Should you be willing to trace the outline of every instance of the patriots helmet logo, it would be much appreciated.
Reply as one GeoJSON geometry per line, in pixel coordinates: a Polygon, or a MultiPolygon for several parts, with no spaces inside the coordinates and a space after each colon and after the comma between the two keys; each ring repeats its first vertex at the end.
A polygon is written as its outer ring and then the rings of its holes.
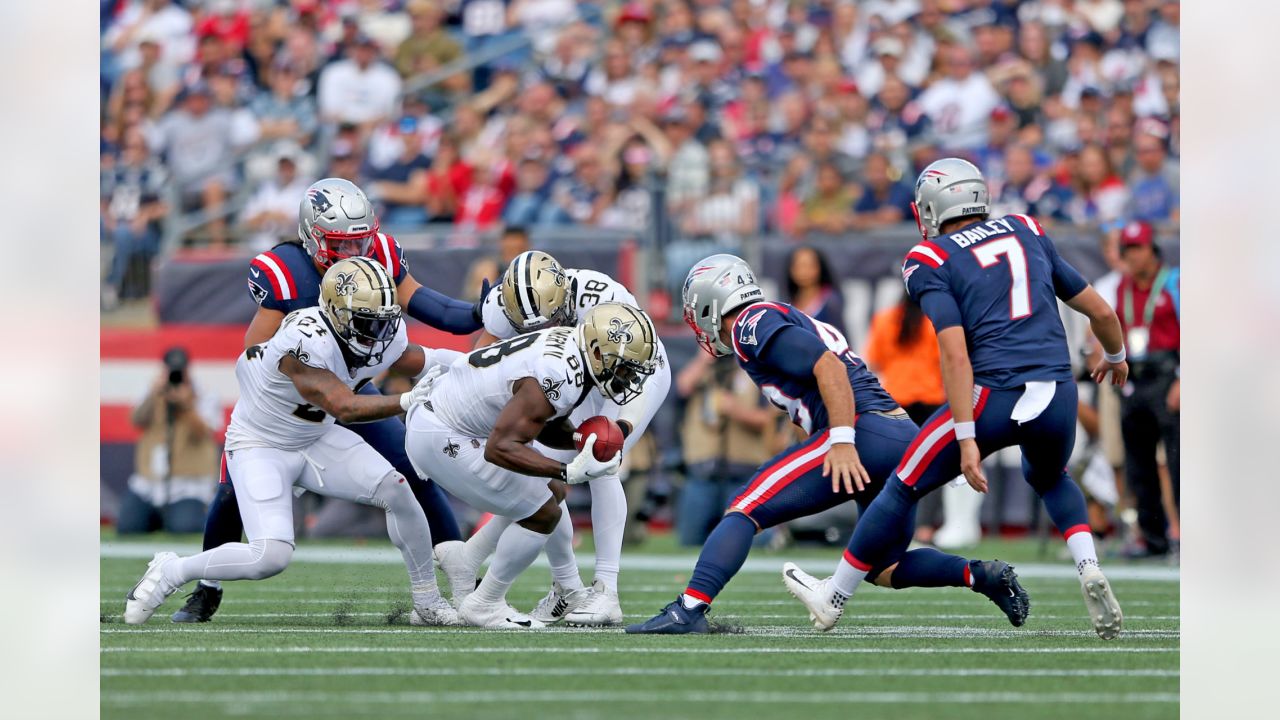
{"type": "Polygon", "coordinates": [[[336,294],[340,297],[349,296],[353,296],[358,288],[354,278],[355,272],[353,271],[348,273],[342,273],[340,272],[336,274],[335,289],[336,294]]]}
{"type": "Polygon", "coordinates": [[[332,204],[327,196],[319,190],[314,188],[308,190],[307,196],[313,208],[318,215],[323,215],[326,211],[332,207],[332,204]]]}
{"type": "Polygon", "coordinates": [[[610,320],[609,327],[606,332],[609,340],[614,343],[627,344],[633,342],[634,336],[631,330],[636,321],[623,322],[621,318],[615,317],[610,320]]]}

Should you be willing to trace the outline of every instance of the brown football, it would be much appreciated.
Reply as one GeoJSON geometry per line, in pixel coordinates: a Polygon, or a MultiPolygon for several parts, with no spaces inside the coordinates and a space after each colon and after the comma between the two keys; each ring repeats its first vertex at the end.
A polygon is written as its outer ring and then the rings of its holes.
{"type": "Polygon", "coordinates": [[[597,438],[593,448],[593,454],[596,459],[602,462],[608,461],[617,453],[623,449],[624,441],[623,433],[617,423],[605,416],[594,416],[582,422],[574,432],[573,438],[576,448],[581,450],[586,440],[591,434],[595,434],[597,438]]]}

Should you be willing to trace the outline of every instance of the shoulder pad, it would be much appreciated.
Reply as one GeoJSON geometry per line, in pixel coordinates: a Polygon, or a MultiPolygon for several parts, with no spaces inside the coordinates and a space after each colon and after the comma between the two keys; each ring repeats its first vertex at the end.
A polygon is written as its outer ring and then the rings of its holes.
{"type": "Polygon", "coordinates": [[[297,299],[297,289],[292,273],[286,263],[273,251],[258,254],[250,263],[248,282],[256,300],[260,303],[269,296],[281,301],[297,299]],[[253,286],[257,286],[262,296],[253,290],[253,286]]]}

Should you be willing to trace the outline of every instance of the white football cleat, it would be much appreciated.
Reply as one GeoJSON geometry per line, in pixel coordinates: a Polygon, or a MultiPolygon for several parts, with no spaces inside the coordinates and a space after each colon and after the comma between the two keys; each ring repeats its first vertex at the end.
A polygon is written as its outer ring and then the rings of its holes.
{"type": "Polygon", "coordinates": [[[143,576],[127,595],[123,617],[126,624],[139,625],[145,623],[166,598],[176,592],[178,586],[172,585],[164,578],[163,569],[164,565],[178,559],[177,554],[172,552],[160,552],[154,556],[143,576]]]}
{"type": "Polygon", "coordinates": [[[459,616],[465,624],[490,629],[501,629],[524,630],[546,628],[545,623],[516,610],[505,601],[487,604],[481,602],[473,592],[458,607],[459,616]]]}
{"type": "Polygon", "coordinates": [[[1099,568],[1094,565],[1088,565],[1080,575],[1083,596],[1095,630],[1099,636],[1106,640],[1114,639],[1120,634],[1123,618],[1121,609],[1108,581],[1099,568]]]}
{"type": "Polygon", "coordinates": [[[436,595],[424,605],[415,607],[409,617],[411,626],[459,626],[465,624],[454,607],[440,595],[436,595]]]}
{"type": "Polygon", "coordinates": [[[565,618],[566,614],[580,607],[589,600],[592,594],[591,589],[583,587],[573,590],[567,590],[558,583],[553,583],[553,587],[529,614],[533,618],[548,625],[556,623],[565,618]]]}
{"type": "Polygon", "coordinates": [[[565,623],[570,626],[593,627],[613,626],[621,624],[623,615],[617,593],[608,589],[601,580],[595,579],[583,602],[578,606],[569,610],[565,616],[565,623]]]}
{"type": "Polygon", "coordinates": [[[434,546],[433,555],[437,566],[443,573],[449,582],[454,604],[460,607],[463,600],[475,590],[478,567],[474,567],[468,562],[465,550],[465,543],[461,541],[445,541],[434,546]]]}
{"type": "Polygon", "coordinates": [[[794,564],[789,562],[784,564],[783,571],[784,584],[792,595],[801,601],[809,611],[809,616],[815,628],[824,631],[829,631],[837,624],[843,614],[844,598],[833,591],[830,577],[820,580],[802,571],[794,564]]]}

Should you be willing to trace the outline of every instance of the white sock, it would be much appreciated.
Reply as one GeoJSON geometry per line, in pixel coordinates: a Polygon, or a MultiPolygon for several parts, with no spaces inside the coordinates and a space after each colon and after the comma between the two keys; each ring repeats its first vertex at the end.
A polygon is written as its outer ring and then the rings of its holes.
{"type": "Polygon", "coordinates": [[[591,511],[593,534],[596,550],[595,578],[599,580],[611,591],[616,594],[625,525],[627,518],[627,507],[625,491],[618,476],[608,476],[589,482],[591,497],[591,511]]]}
{"type": "Polygon", "coordinates": [[[702,605],[708,605],[705,601],[693,597],[687,594],[681,594],[681,603],[684,608],[690,610],[694,609],[702,605]]]}
{"type": "Polygon", "coordinates": [[[209,578],[220,580],[262,579],[281,572],[288,563],[292,553],[291,543],[278,540],[257,540],[250,543],[227,543],[213,549],[169,563],[163,568],[166,581],[177,587],[196,579],[209,578]]]}
{"type": "Polygon", "coordinates": [[[834,592],[843,595],[845,599],[852,596],[858,586],[865,578],[869,571],[870,567],[861,568],[852,563],[853,557],[846,551],[839,562],[833,577],[832,587],[834,592]]]}
{"type": "Polygon", "coordinates": [[[1078,573],[1082,573],[1087,566],[1099,567],[1092,532],[1085,529],[1074,533],[1065,539],[1076,565],[1078,573]]]}
{"type": "Polygon", "coordinates": [[[572,545],[573,537],[573,526],[566,503],[562,502],[560,507],[562,512],[560,522],[548,539],[545,549],[550,566],[553,580],[566,590],[576,590],[584,587],[578,568],[572,545]]]}
{"type": "Polygon", "coordinates": [[[502,533],[513,523],[512,519],[500,516],[492,516],[488,522],[472,535],[464,544],[465,557],[472,567],[479,568],[495,551],[502,533]]]}
{"type": "Polygon", "coordinates": [[[494,559],[475,593],[482,602],[489,603],[503,602],[510,587],[523,571],[531,565],[548,541],[549,535],[538,533],[516,524],[511,524],[502,534],[495,552],[494,559]]]}

